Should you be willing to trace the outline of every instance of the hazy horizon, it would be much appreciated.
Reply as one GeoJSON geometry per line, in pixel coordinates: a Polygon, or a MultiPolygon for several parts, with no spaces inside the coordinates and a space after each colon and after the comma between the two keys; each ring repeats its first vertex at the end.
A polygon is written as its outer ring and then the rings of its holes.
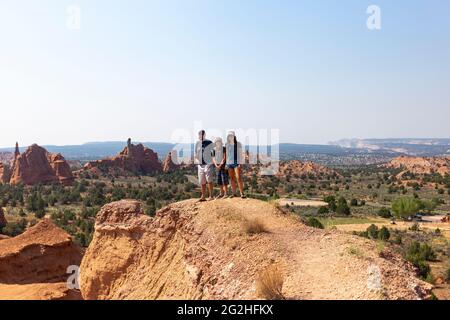
{"type": "Polygon", "coordinates": [[[0,3],[0,97],[2,125],[0,139],[0,147],[12,147],[17,140],[22,147],[36,143],[43,145],[77,145],[92,141],[122,141],[130,136],[136,141],[169,141],[174,130],[182,127],[191,132],[196,121],[201,121],[206,130],[213,128],[224,131],[230,128],[280,129],[280,143],[327,144],[331,141],[361,137],[382,138],[424,137],[443,138],[450,137],[450,82],[449,1],[366,1],[350,0],[344,5],[335,1],[203,1],[86,1],[44,1],[5,0],[0,3]],[[381,30],[369,30],[366,25],[368,6],[374,4],[381,8],[381,30]],[[79,30],[67,26],[69,5],[75,5],[81,10],[79,30]]]}

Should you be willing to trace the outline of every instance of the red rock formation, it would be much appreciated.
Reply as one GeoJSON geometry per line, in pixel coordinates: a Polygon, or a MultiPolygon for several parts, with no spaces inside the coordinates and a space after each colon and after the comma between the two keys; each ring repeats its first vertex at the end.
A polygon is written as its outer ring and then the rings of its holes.
{"type": "Polygon", "coordinates": [[[27,185],[55,183],[61,183],[65,185],[69,185],[73,183],[74,179],[69,166],[62,155],[58,154],[52,154],[48,152],[43,148],[33,143],[23,154],[16,155],[10,181],[11,184],[23,184],[27,185]]]}
{"type": "Polygon", "coordinates": [[[48,219],[44,219],[18,236],[0,241],[0,284],[7,284],[53,283],[66,281],[67,277],[67,267],[71,265],[79,265],[82,257],[81,250],[72,240],[70,235],[55,225],[48,219]]]}
{"type": "Polygon", "coordinates": [[[177,170],[180,168],[180,164],[177,164],[176,155],[177,154],[173,151],[171,151],[167,156],[164,161],[163,164],[163,172],[167,173],[168,172],[177,170]]]}
{"type": "Polygon", "coordinates": [[[134,145],[129,140],[127,145],[124,150],[114,157],[90,162],[84,166],[83,171],[94,171],[96,168],[105,174],[112,174],[117,173],[123,175],[132,174],[136,175],[143,174],[148,174],[162,171],[162,166],[158,159],[157,153],[141,144],[134,145]]]}

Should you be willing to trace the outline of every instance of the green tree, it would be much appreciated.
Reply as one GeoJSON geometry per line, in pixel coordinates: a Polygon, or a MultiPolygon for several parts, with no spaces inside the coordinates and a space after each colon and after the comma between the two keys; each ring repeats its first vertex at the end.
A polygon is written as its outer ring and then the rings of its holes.
{"type": "Polygon", "coordinates": [[[401,218],[407,218],[414,215],[418,213],[421,205],[419,200],[413,198],[403,197],[401,198],[397,198],[392,204],[392,211],[396,217],[401,218]]]}
{"type": "Polygon", "coordinates": [[[350,209],[347,203],[347,201],[344,197],[340,197],[338,200],[336,208],[336,213],[342,215],[350,215],[350,209]]]}

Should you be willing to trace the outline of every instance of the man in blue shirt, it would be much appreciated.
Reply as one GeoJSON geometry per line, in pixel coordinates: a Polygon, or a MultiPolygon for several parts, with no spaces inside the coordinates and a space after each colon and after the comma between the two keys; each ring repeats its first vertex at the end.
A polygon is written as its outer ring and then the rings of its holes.
{"type": "Polygon", "coordinates": [[[215,171],[214,166],[211,155],[214,146],[211,141],[205,138],[206,134],[204,130],[201,130],[198,134],[199,140],[195,146],[195,151],[194,160],[198,167],[198,175],[199,183],[201,186],[201,197],[199,201],[206,201],[206,189],[208,189],[209,195],[208,200],[213,200],[213,183],[215,176],[215,171]]]}

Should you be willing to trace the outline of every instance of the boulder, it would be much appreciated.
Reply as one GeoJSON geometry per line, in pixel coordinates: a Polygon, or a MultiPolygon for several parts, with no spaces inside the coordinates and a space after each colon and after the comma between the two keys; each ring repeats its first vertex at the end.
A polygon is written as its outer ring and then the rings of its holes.
{"type": "Polygon", "coordinates": [[[43,219],[34,226],[29,228],[22,234],[18,236],[0,241],[0,284],[17,284],[48,283],[65,282],[68,276],[66,272],[68,266],[75,265],[79,266],[82,256],[81,248],[73,242],[71,236],[47,219],[43,219]]]}

